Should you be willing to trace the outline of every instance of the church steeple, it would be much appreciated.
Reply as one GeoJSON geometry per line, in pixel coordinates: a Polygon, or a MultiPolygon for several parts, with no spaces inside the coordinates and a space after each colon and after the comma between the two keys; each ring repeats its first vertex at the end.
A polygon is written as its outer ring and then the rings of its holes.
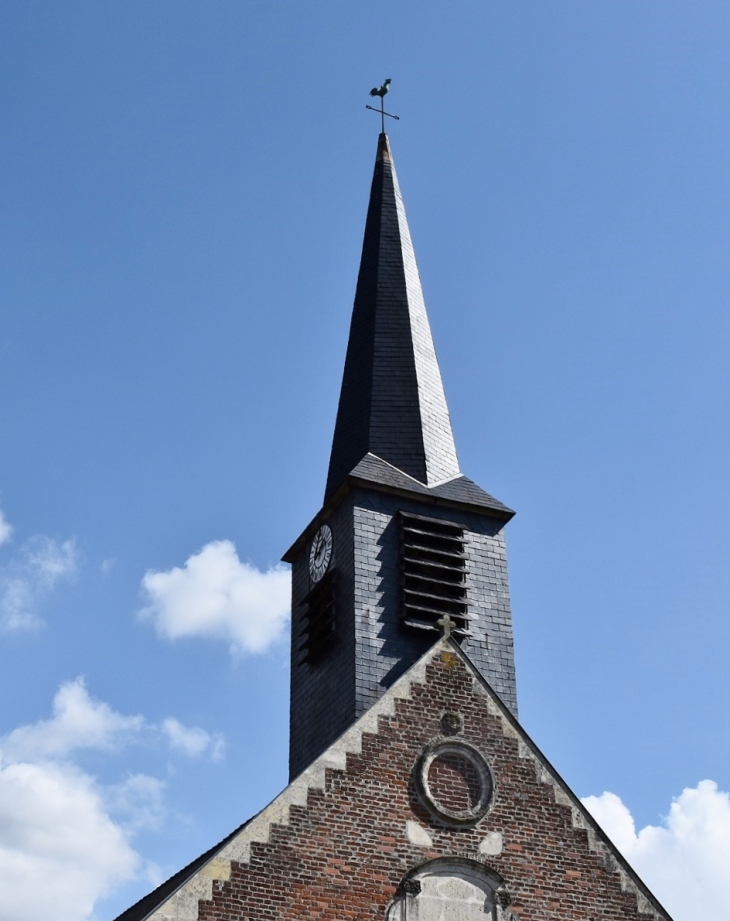
{"type": "Polygon", "coordinates": [[[290,773],[294,777],[372,705],[439,638],[446,615],[453,625],[453,635],[501,699],[517,714],[511,619],[503,529],[513,512],[461,473],[410,236],[387,136],[380,134],[324,504],[283,558],[292,564],[292,620],[290,773]]]}
{"type": "MultiPolygon", "coordinates": [[[[385,133],[380,134],[325,504],[283,558],[292,565],[290,741],[290,785],[268,806],[120,916],[117,920],[260,918],[264,921],[294,921],[315,915],[321,921],[339,921],[343,918],[554,918],[547,904],[563,917],[672,921],[565,784],[518,723],[511,619],[503,528],[513,513],[460,473],[406,219],[385,133]]],[[[370,93],[380,98],[382,105],[390,80],[370,93]]]]}
{"type": "Polygon", "coordinates": [[[366,455],[372,454],[430,488],[460,475],[460,471],[442,381],[433,343],[413,247],[387,135],[379,135],[348,347],[325,494],[326,501],[366,455]]]}

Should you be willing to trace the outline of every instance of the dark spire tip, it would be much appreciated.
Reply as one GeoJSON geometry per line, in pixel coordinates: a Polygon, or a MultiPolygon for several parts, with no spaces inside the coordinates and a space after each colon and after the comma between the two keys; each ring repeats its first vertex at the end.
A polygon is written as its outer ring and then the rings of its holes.
{"type": "Polygon", "coordinates": [[[388,137],[386,133],[380,133],[379,136],[378,143],[377,160],[391,159],[391,155],[388,137]]]}
{"type": "Polygon", "coordinates": [[[410,235],[396,177],[388,136],[383,131],[378,138],[377,156],[371,187],[361,259],[325,496],[330,497],[366,455],[371,454],[429,488],[459,475],[459,467],[443,387],[433,344],[410,235]]]}

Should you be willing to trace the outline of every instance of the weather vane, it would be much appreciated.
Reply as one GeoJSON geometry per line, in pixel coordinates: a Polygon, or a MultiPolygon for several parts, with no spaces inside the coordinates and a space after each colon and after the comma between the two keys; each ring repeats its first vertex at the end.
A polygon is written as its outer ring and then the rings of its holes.
{"type": "Polygon", "coordinates": [[[380,100],[380,109],[366,104],[366,108],[373,111],[381,113],[381,133],[385,133],[385,125],[384,118],[387,116],[399,121],[399,116],[389,113],[384,110],[384,97],[388,92],[391,79],[387,78],[379,89],[376,87],[371,90],[369,95],[374,98],[379,96],[380,100]]]}

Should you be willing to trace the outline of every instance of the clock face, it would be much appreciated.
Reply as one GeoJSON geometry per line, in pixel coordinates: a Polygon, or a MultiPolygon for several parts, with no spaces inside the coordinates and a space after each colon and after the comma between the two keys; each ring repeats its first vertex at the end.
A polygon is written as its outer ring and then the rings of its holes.
{"type": "Polygon", "coordinates": [[[310,575],[313,582],[319,582],[328,569],[331,560],[332,554],[333,539],[331,529],[326,525],[322,525],[316,534],[312,542],[310,551],[309,564],[310,575]]]}

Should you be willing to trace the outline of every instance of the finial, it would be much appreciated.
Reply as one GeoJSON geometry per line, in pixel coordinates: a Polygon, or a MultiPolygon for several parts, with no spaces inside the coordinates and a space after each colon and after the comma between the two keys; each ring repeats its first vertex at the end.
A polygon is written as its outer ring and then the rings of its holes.
{"type": "Polygon", "coordinates": [[[375,87],[371,90],[369,95],[374,98],[379,96],[380,100],[380,110],[369,105],[365,105],[367,109],[381,113],[381,133],[385,134],[384,119],[385,115],[399,121],[399,116],[384,111],[384,97],[388,92],[391,79],[387,78],[379,88],[375,87]]]}
{"type": "Polygon", "coordinates": [[[449,614],[445,614],[437,620],[437,624],[442,628],[444,638],[450,638],[454,629],[457,625],[455,621],[451,618],[449,614]]]}

